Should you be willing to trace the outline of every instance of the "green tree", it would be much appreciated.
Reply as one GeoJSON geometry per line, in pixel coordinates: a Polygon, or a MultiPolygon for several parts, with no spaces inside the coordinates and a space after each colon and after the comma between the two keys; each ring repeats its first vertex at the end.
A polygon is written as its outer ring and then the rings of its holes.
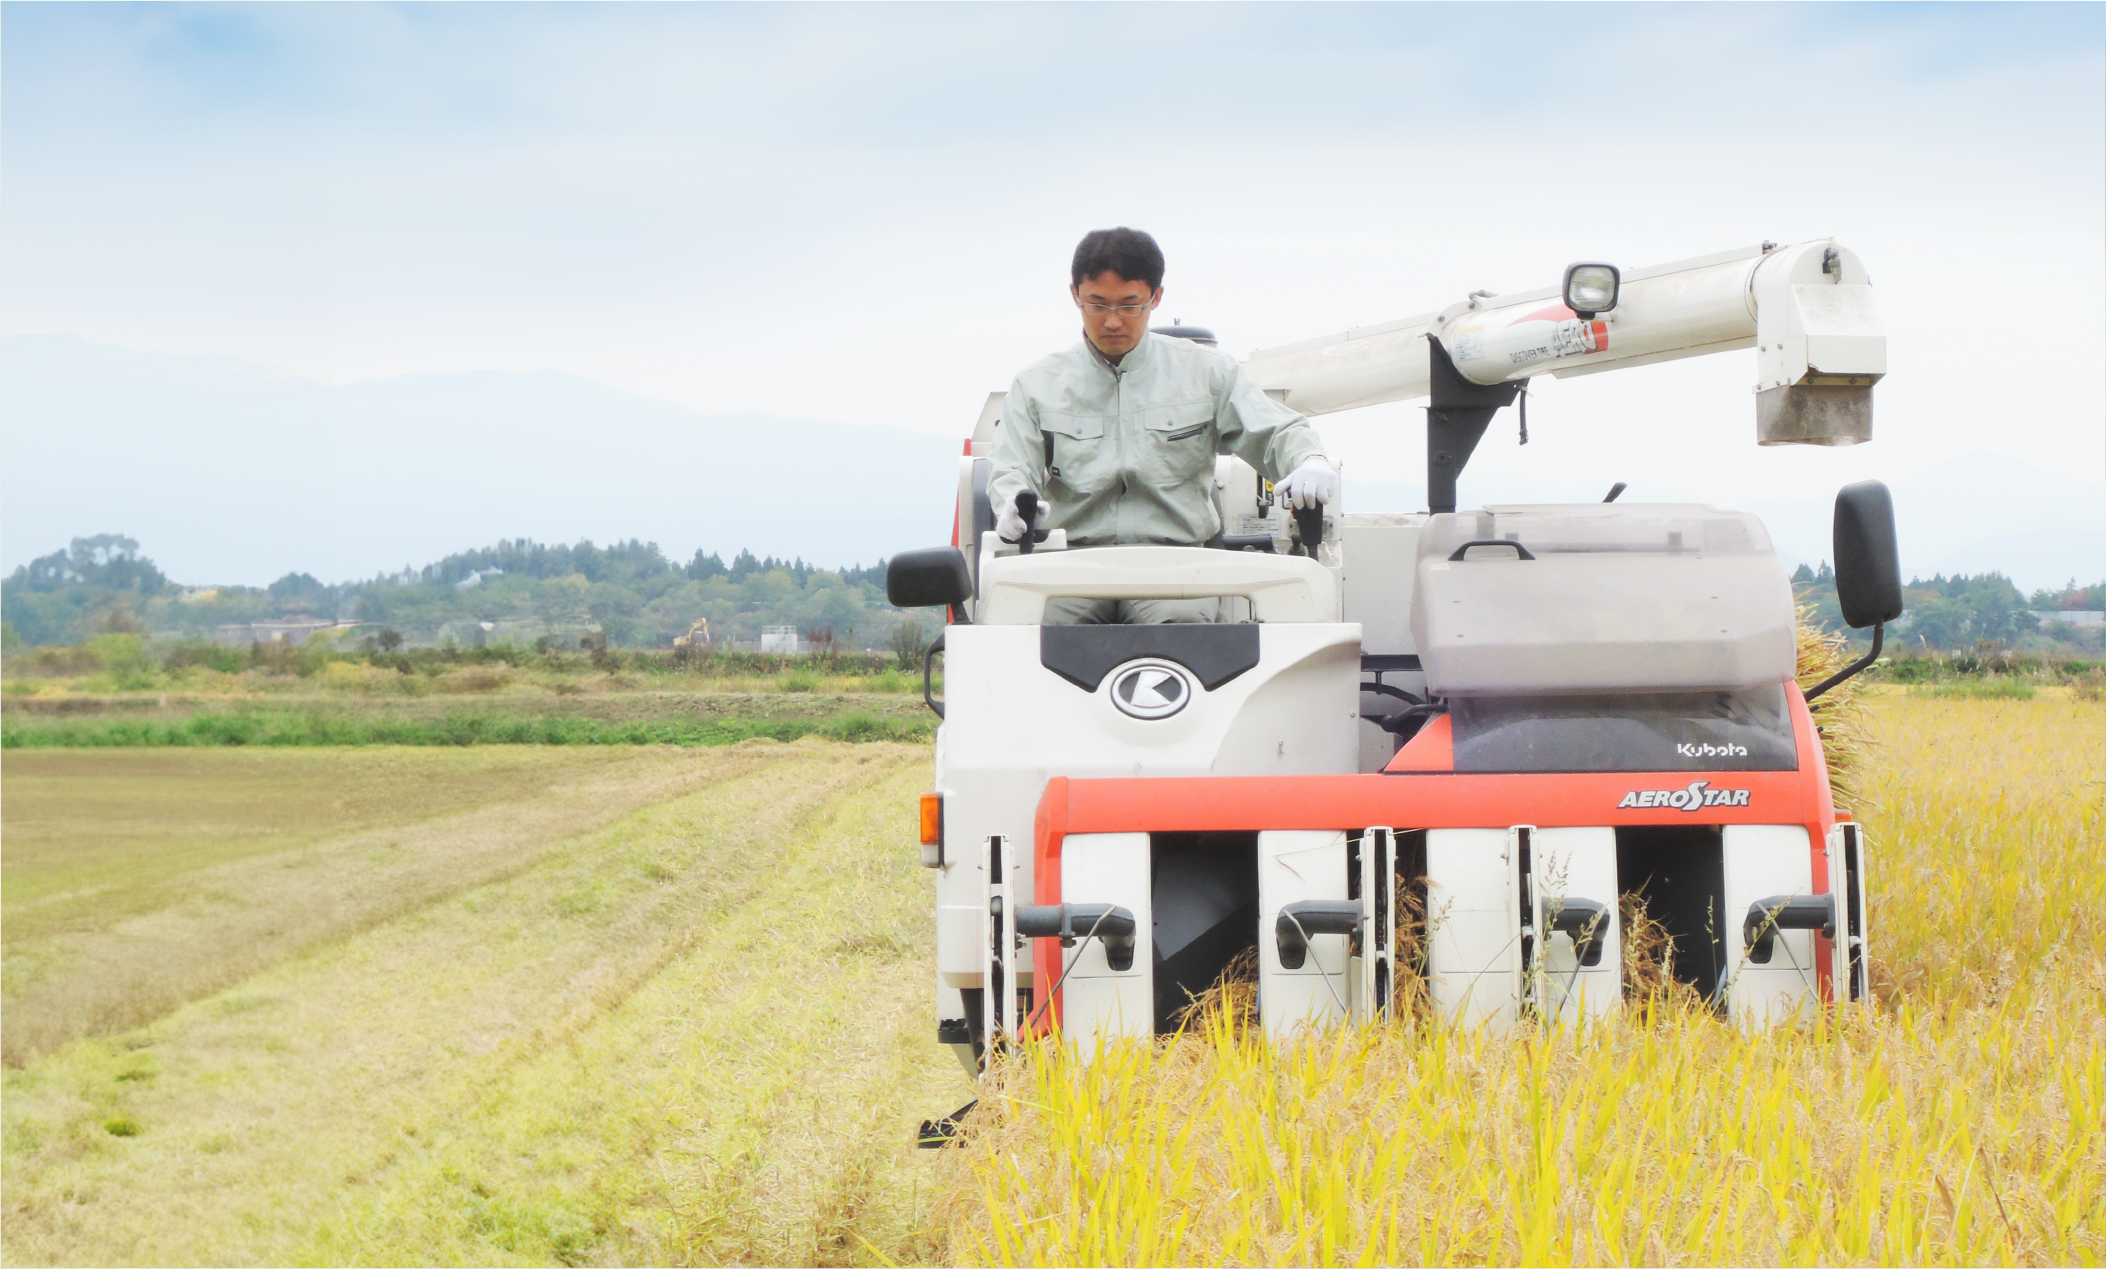
{"type": "Polygon", "coordinates": [[[902,619],[894,628],[888,640],[888,645],[900,670],[911,670],[919,668],[931,641],[918,621],[910,616],[902,619]]]}
{"type": "Polygon", "coordinates": [[[87,648],[120,690],[136,690],[153,684],[156,665],[145,649],[143,640],[138,633],[106,633],[96,635],[87,641],[87,648]]]}
{"type": "Polygon", "coordinates": [[[1812,608],[1814,622],[1824,629],[1834,632],[1844,632],[1847,628],[1844,624],[1833,572],[1827,561],[1823,560],[1817,571],[1802,563],[1792,576],[1791,580],[1797,601],[1812,608]]]}
{"type": "Polygon", "coordinates": [[[1906,639],[1924,646],[1947,650],[1971,648],[1984,643],[2008,645],[2039,629],[2039,620],[2026,608],[2024,597],[2009,579],[1995,572],[1973,576],[1955,575],[1948,579],[1941,574],[1928,581],[1917,579],[1904,586],[1906,639]]]}
{"type": "Polygon", "coordinates": [[[17,569],[0,589],[0,616],[15,625],[21,638],[29,644],[74,643],[107,626],[136,627],[139,609],[171,588],[166,577],[140,550],[137,541],[114,533],[73,539],[68,549],[40,557],[17,569]]]}
{"type": "Polygon", "coordinates": [[[67,550],[40,557],[17,569],[8,581],[9,586],[48,593],[76,585],[112,590],[126,590],[145,595],[158,594],[168,586],[168,580],[150,560],[140,554],[138,541],[115,533],[74,538],[67,550]]]}
{"type": "Polygon", "coordinates": [[[333,590],[307,573],[289,573],[269,585],[266,592],[281,614],[294,612],[333,613],[335,608],[333,590]]]}
{"type": "Polygon", "coordinates": [[[2061,591],[2038,590],[2031,597],[2029,602],[2031,609],[2046,611],[2106,611],[2106,582],[2080,587],[2073,577],[2061,591]]]}

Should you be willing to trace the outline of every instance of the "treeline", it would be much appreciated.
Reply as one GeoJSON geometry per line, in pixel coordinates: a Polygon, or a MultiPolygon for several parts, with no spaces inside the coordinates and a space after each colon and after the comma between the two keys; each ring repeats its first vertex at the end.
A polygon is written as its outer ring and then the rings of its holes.
{"type": "Polygon", "coordinates": [[[0,584],[0,614],[10,646],[77,644],[101,633],[134,633],[190,639],[241,638],[234,630],[261,621],[301,617],[361,624],[354,638],[382,637],[392,644],[477,646],[499,642],[548,647],[667,647],[705,620],[712,643],[755,640],[765,626],[795,626],[806,639],[844,648],[886,648],[904,615],[883,600],[883,563],[837,570],[738,551],[728,563],[711,551],[676,564],[653,543],[546,545],[522,539],[449,556],[435,563],[352,583],[327,584],[306,573],[290,573],[265,587],[183,587],[168,579],[129,537],[98,534],[25,565],[0,584]]]}
{"type": "MultiPolygon", "coordinates": [[[[492,547],[453,554],[416,572],[406,570],[391,581],[458,584],[485,574],[523,575],[544,580],[579,575],[591,582],[636,582],[676,571],[694,581],[706,581],[723,576],[739,582],[757,574],[785,570],[801,585],[823,570],[800,560],[780,560],[740,550],[728,566],[716,553],[698,549],[692,559],[684,564],[671,563],[654,543],[631,540],[601,548],[586,540],[574,545],[544,545],[528,540],[504,540],[492,547]]],[[[837,570],[845,579],[882,587],[884,562],[870,567],[837,570]]]]}
{"type": "MultiPolygon", "coordinates": [[[[2028,596],[2001,573],[1911,579],[1903,587],[1906,612],[1888,631],[1888,647],[1904,654],[1912,650],[1950,652],[1997,648],[2048,648],[2059,646],[2100,651],[2103,629],[2055,622],[2052,613],[2106,610],[2106,582],[2080,587],[2074,580],[2059,590],[2037,590],[2028,596]]],[[[1845,632],[1831,567],[1824,561],[1817,570],[1802,564],[1791,579],[1799,599],[1812,607],[1816,620],[1827,629],[1845,632]]]]}
{"type": "Polygon", "coordinates": [[[139,543],[121,535],[105,534],[74,539],[68,549],[43,556],[15,570],[0,586],[0,613],[7,643],[52,644],[78,643],[97,633],[144,632],[147,610],[178,590],[152,562],[139,553],[139,543]]]}
{"type": "MultiPolygon", "coordinates": [[[[175,584],[126,536],[106,534],[83,538],[19,568],[0,585],[0,632],[9,647],[72,645],[109,632],[246,643],[244,628],[261,621],[298,617],[360,624],[350,637],[395,647],[517,645],[542,649],[666,648],[705,621],[712,644],[757,640],[764,626],[795,626],[806,639],[830,649],[891,648],[907,616],[884,601],[883,564],[834,570],[740,551],[727,563],[718,553],[701,551],[685,562],[670,561],[653,542],[553,545],[512,539],[364,581],[328,585],[305,573],[290,573],[265,587],[185,587],[175,584]]],[[[2106,628],[2056,623],[2051,613],[2106,610],[2106,583],[2023,594],[2008,578],[1992,573],[1911,580],[1905,587],[1907,614],[1888,634],[1895,651],[1975,651],[1987,647],[2106,651],[2106,628]]],[[[1832,571],[1825,562],[1817,569],[1802,566],[1791,580],[1824,627],[1843,631],[1832,571]]]]}

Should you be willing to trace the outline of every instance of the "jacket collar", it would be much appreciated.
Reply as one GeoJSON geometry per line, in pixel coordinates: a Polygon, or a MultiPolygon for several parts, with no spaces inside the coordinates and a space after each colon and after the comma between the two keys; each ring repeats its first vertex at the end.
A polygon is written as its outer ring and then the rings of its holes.
{"type": "Polygon", "coordinates": [[[1115,377],[1144,369],[1152,358],[1153,347],[1158,337],[1152,332],[1144,332],[1140,341],[1116,365],[1106,358],[1086,336],[1081,341],[1082,351],[1089,362],[1115,377]]]}

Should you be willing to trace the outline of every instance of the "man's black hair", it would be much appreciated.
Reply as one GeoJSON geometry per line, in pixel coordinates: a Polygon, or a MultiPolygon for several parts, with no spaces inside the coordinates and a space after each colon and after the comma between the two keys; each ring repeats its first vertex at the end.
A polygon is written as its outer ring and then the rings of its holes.
{"type": "Polygon", "coordinates": [[[1109,270],[1123,280],[1144,282],[1152,291],[1161,286],[1165,266],[1161,250],[1150,234],[1130,228],[1119,227],[1091,231],[1078,244],[1072,262],[1071,281],[1076,286],[1109,270]]]}

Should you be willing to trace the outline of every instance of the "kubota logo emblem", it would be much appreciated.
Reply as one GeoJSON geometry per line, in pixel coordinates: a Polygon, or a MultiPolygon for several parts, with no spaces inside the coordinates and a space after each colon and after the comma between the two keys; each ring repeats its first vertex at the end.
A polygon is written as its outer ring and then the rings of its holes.
{"type": "Polygon", "coordinates": [[[1747,807],[1750,803],[1750,789],[1716,789],[1708,787],[1708,781],[1698,780],[1683,789],[1628,791],[1618,805],[1618,809],[1672,809],[1692,813],[1708,807],[1747,807]]]}
{"type": "Polygon", "coordinates": [[[1166,718],[1179,712],[1188,702],[1192,693],[1191,684],[1181,672],[1167,666],[1145,665],[1126,670],[1114,680],[1111,690],[1112,703],[1121,712],[1138,719],[1151,720],[1166,718]]]}

